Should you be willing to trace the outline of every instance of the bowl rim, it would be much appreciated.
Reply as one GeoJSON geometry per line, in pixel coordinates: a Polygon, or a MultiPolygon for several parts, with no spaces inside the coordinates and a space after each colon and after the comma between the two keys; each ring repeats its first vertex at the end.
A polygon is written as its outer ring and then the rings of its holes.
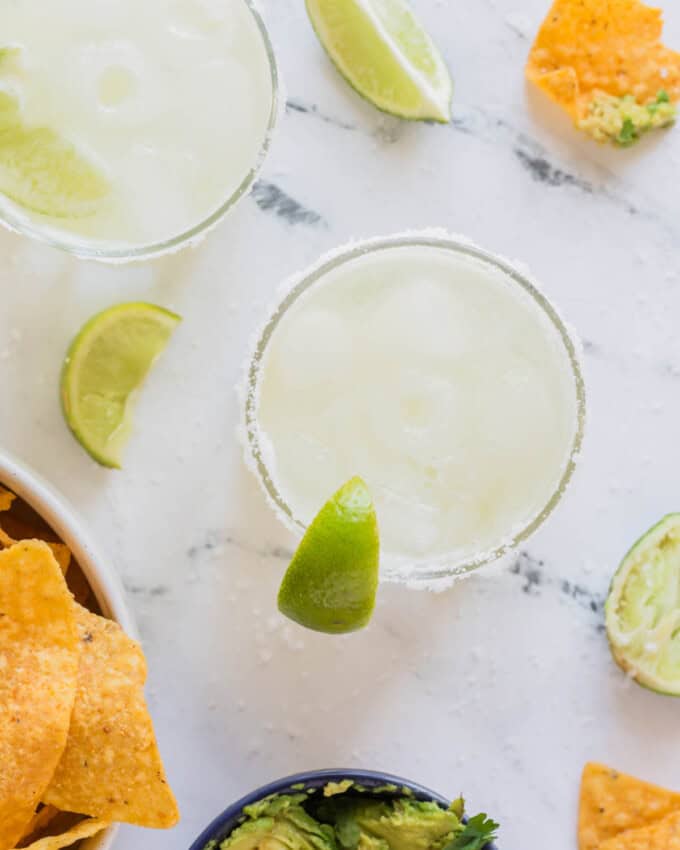
{"type": "MultiPolygon", "coordinates": [[[[189,850],[203,850],[210,840],[222,841],[235,829],[245,807],[274,794],[294,793],[300,789],[293,786],[305,785],[305,789],[312,788],[318,789],[330,782],[338,782],[349,780],[377,788],[382,786],[391,785],[410,790],[416,800],[434,802],[443,807],[449,807],[450,799],[420,784],[391,773],[361,769],[348,769],[332,768],[297,773],[272,781],[250,792],[228,806],[214,818],[190,845],[189,850]]],[[[484,850],[498,850],[495,844],[488,844],[484,850]]]]}
{"type": "MultiPolygon", "coordinates": [[[[134,619],[127,605],[121,580],[108,560],[93,542],[84,522],[66,499],[50,484],[27,465],[0,448],[0,484],[6,486],[40,515],[69,548],[78,562],[105,616],[117,622],[129,636],[138,639],[138,632],[134,619]]],[[[119,829],[119,824],[115,823],[101,833],[80,843],[81,850],[109,850],[119,829]]]]}

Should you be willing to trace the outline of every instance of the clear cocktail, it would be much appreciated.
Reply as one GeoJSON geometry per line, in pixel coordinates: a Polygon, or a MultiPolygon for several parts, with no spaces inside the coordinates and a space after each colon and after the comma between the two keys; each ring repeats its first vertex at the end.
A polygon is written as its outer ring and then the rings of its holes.
{"type": "Polygon", "coordinates": [[[171,249],[206,230],[247,190],[265,151],[276,114],[276,67],[262,22],[247,0],[169,0],[12,0],[0,5],[0,218],[14,228],[86,256],[114,259],[145,256],[171,249]]]}
{"type": "Polygon", "coordinates": [[[250,371],[246,410],[249,452],[267,492],[288,524],[300,529],[308,523],[331,492],[353,475],[361,475],[372,490],[378,514],[386,578],[434,578],[465,571],[495,558],[532,532],[554,507],[568,481],[583,432],[584,389],[574,344],[551,305],[526,279],[508,265],[468,245],[445,238],[414,236],[376,241],[354,247],[317,267],[294,286],[263,331],[250,371]]]}

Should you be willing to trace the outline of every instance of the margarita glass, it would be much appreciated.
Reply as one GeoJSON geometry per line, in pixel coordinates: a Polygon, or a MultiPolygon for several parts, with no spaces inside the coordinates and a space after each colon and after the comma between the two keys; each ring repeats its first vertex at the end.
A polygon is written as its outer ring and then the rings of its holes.
{"type": "Polygon", "coordinates": [[[250,188],[267,151],[278,111],[278,77],[273,51],[263,21],[250,0],[97,0],[53,0],[47,5],[37,0],[15,0],[0,7],[0,120],[4,132],[0,149],[0,222],[14,230],[86,258],[115,261],[147,258],[180,248],[204,235],[250,188]],[[91,204],[73,203],[88,191],[96,198],[91,204]]]}
{"type": "Polygon", "coordinates": [[[393,237],[356,244],[327,258],[292,283],[259,336],[247,373],[245,400],[246,459],[280,518],[294,531],[301,534],[330,493],[353,475],[363,476],[373,493],[381,532],[382,578],[423,584],[462,575],[502,557],[533,533],[554,509],[568,484],[582,440],[585,414],[585,392],[576,345],[553,306],[526,276],[506,262],[462,240],[428,233],[393,237]]]}

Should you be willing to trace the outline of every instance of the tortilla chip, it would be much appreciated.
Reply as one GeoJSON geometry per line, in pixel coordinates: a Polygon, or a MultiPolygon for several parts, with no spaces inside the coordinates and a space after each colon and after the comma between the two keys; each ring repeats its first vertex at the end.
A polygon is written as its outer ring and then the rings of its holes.
{"type": "Polygon", "coordinates": [[[60,569],[47,545],[36,540],[17,544],[0,552],[0,850],[13,847],[25,832],[52,777],[65,748],[76,691],[80,651],[75,616],[75,606],[60,569]]]}
{"type": "Polygon", "coordinates": [[[662,819],[642,828],[629,830],[605,841],[599,845],[599,850],[680,850],[680,812],[676,812],[662,819]]]}
{"type": "Polygon", "coordinates": [[[680,54],[663,46],[660,41],[663,25],[661,10],[644,5],[640,0],[555,0],[542,25],[530,53],[526,69],[527,77],[567,111],[576,120],[585,115],[589,104],[599,92],[618,97],[632,94],[638,103],[645,104],[654,100],[660,91],[665,91],[673,103],[680,98],[680,54]]]}
{"type": "Polygon", "coordinates": [[[88,838],[102,831],[110,826],[110,822],[99,819],[90,818],[81,821],[67,832],[57,835],[44,837],[27,846],[24,850],[58,850],[71,845],[78,841],[88,838]]]}
{"type": "Polygon", "coordinates": [[[21,843],[26,843],[26,839],[30,838],[36,833],[43,831],[59,813],[59,810],[52,806],[46,806],[42,805],[35,814],[22,837],[21,843]]]}
{"type": "Polygon", "coordinates": [[[30,834],[23,836],[18,845],[19,850],[20,850],[44,837],[60,835],[69,832],[72,828],[87,818],[84,815],[75,813],[59,811],[53,807],[43,807],[54,812],[54,813],[47,823],[37,830],[30,834]]]}
{"type": "Polygon", "coordinates": [[[92,593],[90,586],[82,570],[73,568],[68,571],[67,583],[77,603],[97,612],[100,610],[96,600],[92,593]]]}
{"type": "MultiPolygon", "coordinates": [[[[13,514],[3,519],[4,527],[0,526],[0,547],[9,547],[19,540],[38,539],[46,540],[48,528],[43,529],[34,527],[18,517],[13,514]]],[[[66,574],[71,561],[71,553],[67,545],[61,542],[55,542],[51,539],[47,539],[48,544],[52,550],[64,574],[66,574]]],[[[9,511],[16,496],[0,486],[0,512],[9,511]]]]}
{"type": "Polygon", "coordinates": [[[589,763],[584,767],[581,786],[578,833],[580,850],[600,850],[601,844],[627,830],[634,830],[648,825],[680,810],[680,793],[673,792],[616,771],[602,764],[589,763]]]}
{"type": "Polygon", "coordinates": [[[78,684],[78,692],[73,710],[67,746],[51,783],[41,799],[61,809],[148,827],[167,828],[173,826],[179,818],[176,802],[166,779],[143,693],[146,676],[146,663],[140,646],[126,635],[117,624],[96,615],[77,605],[76,616],[82,647],[78,684]]]}
{"type": "Polygon", "coordinates": [[[66,575],[71,562],[71,554],[70,550],[66,544],[49,542],[48,545],[52,551],[55,558],[61,569],[63,574],[66,575]]]}
{"type": "MultiPolygon", "coordinates": [[[[71,559],[71,553],[69,548],[63,543],[46,542],[51,550],[63,574],[65,575],[70,565],[71,559]]],[[[19,542],[7,534],[0,525],[0,548],[8,548],[19,542]]]]}
{"type": "Polygon", "coordinates": [[[7,511],[11,509],[12,503],[16,497],[15,495],[0,485],[0,512],[7,511]]]}
{"type": "Polygon", "coordinates": [[[41,802],[40,807],[33,817],[24,834],[24,837],[45,828],[53,818],[55,818],[59,813],[59,809],[57,809],[53,806],[43,806],[41,802]]]}

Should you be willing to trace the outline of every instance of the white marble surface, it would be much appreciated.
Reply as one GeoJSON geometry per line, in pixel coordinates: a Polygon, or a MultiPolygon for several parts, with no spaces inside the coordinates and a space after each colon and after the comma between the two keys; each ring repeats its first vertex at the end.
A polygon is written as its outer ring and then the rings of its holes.
{"type": "MultiPolygon", "coordinates": [[[[464,789],[473,809],[487,809],[502,821],[501,848],[572,850],[578,775],[585,759],[599,758],[659,782],[679,786],[678,703],[631,686],[612,664],[602,631],[602,602],[610,576],[629,543],[664,512],[678,509],[680,394],[680,199],[680,127],[629,152],[600,148],[577,136],[552,106],[525,90],[521,66],[547,0],[414,0],[421,17],[437,36],[457,81],[453,126],[408,125],[377,114],[336,77],[311,33],[301,0],[268,0],[262,3],[277,47],[289,105],[258,188],[197,250],[147,265],[113,268],[84,264],[14,236],[0,233],[3,275],[0,302],[0,444],[31,462],[77,504],[124,578],[150,660],[150,697],[169,772],[183,812],[182,824],[169,835],[125,828],[117,845],[128,850],[182,849],[220,808],[260,783],[299,769],[348,765],[391,770],[452,794],[464,789]],[[441,596],[385,586],[371,628],[346,640],[312,635],[283,622],[275,612],[275,594],[292,542],[270,513],[255,483],[243,469],[234,433],[238,412],[233,391],[247,340],[279,280],[348,237],[433,225],[467,233],[484,246],[528,263],[585,340],[590,421],[585,454],[567,498],[510,572],[471,578],[441,596]],[[56,389],[63,350],[83,320],[99,308],[127,299],[148,299],[178,310],[185,320],[142,395],[123,472],[107,472],[93,464],[69,435],[60,415],[56,389]]],[[[680,46],[680,6],[667,2],[667,41],[680,46]]]]}

